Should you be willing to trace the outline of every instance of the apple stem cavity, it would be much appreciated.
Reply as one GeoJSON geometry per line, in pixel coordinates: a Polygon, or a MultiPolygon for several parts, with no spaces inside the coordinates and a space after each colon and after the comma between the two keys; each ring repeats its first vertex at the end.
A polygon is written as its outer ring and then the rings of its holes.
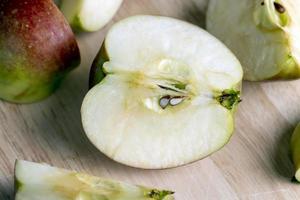
{"type": "Polygon", "coordinates": [[[217,97],[216,98],[217,101],[223,106],[229,110],[232,110],[234,107],[236,105],[242,101],[240,97],[240,91],[236,91],[231,89],[229,90],[227,90],[223,91],[221,95],[217,97]]]}
{"type": "Polygon", "coordinates": [[[279,1],[270,0],[266,0],[262,2],[256,8],[254,12],[254,18],[255,24],[259,27],[270,31],[275,30],[281,29],[283,27],[287,26],[289,22],[289,16],[286,9],[279,1]]]}

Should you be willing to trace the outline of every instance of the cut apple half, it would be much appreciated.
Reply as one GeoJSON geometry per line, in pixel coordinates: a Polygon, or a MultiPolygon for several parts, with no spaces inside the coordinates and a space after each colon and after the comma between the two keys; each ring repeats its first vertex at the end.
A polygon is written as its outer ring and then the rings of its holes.
{"type": "Polygon", "coordinates": [[[203,30],[191,24],[171,18],[155,16],[134,16],[116,23],[108,33],[102,48],[93,65],[91,72],[91,85],[101,82],[91,89],[86,96],[81,109],[83,126],[86,133],[93,144],[109,157],[123,164],[139,168],[155,169],[175,167],[189,163],[205,157],[219,149],[227,143],[231,136],[234,128],[234,111],[240,99],[239,94],[242,75],[242,69],[240,63],[230,51],[219,41],[203,30]]]}
{"type": "Polygon", "coordinates": [[[20,160],[16,162],[15,171],[15,181],[16,193],[15,200],[174,200],[174,192],[148,188],[141,186],[137,186],[101,178],[63,169],[52,167],[46,164],[41,164],[20,160]]]}
{"type": "Polygon", "coordinates": [[[109,22],[113,17],[121,5],[123,0],[60,0],[60,6],[61,10],[73,28],[77,30],[90,31],[90,32],[99,30],[109,22]]]}

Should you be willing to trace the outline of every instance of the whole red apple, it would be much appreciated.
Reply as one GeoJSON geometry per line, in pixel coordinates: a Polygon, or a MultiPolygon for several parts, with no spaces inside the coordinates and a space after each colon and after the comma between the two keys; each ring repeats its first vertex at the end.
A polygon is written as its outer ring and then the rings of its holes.
{"type": "Polygon", "coordinates": [[[80,63],[80,52],[74,35],[69,25],[63,15],[51,0],[1,0],[0,3],[0,98],[9,101],[19,103],[31,103],[42,99],[50,95],[60,84],[65,75],[80,63]]]}

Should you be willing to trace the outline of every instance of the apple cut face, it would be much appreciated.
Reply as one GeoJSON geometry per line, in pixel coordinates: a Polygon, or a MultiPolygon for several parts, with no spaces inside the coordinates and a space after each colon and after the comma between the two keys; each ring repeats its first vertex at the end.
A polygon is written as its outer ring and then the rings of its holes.
{"type": "Polygon", "coordinates": [[[15,181],[16,193],[15,200],[174,200],[173,192],[169,191],[148,188],[141,186],[137,186],[92,176],[49,166],[45,164],[41,164],[18,160],[16,163],[15,172],[15,181]]]}
{"type": "Polygon", "coordinates": [[[81,109],[83,126],[86,133],[93,144],[109,157],[121,163],[138,168],[155,169],[174,167],[192,162],[205,157],[219,149],[227,143],[231,136],[234,128],[234,111],[239,101],[239,93],[242,76],[242,69],[239,62],[234,56],[223,44],[203,30],[191,24],[171,18],[154,16],[134,16],[118,22],[109,32],[102,49],[94,63],[93,68],[97,67],[102,70],[92,70],[91,75],[92,79],[98,76],[103,78],[101,82],[91,89],[85,98],[81,109]]]}
{"type": "Polygon", "coordinates": [[[61,0],[60,5],[61,10],[64,14],[72,27],[78,30],[88,31],[93,32],[91,31],[96,31],[100,29],[108,23],[113,17],[121,5],[123,0],[61,0]]]}
{"type": "Polygon", "coordinates": [[[207,30],[221,40],[230,48],[240,61],[244,69],[245,74],[244,79],[252,81],[256,81],[272,79],[291,79],[300,78],[300,41],[299,37],[300,31],[300,14],[298,10],[300,6],[300,0],[228,0],[224,1],[220,0],[210,0],[207,16],[207,30]]]}

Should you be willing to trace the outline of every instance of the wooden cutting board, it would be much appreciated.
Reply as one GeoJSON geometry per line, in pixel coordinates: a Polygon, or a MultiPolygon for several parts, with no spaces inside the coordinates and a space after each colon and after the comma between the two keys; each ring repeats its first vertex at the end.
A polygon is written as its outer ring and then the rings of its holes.
{"type": "Polygon", "coordinates": [[[184,167],[166,170],[140,170],[121,165],[107,158],[96,149],[86,138],[82,129],[80,115],[80,106],[87,89],[88,75],[90,66],[99,48],[108,29],[114,22],[131,15],[140,14],[150,14],[171,16],[189,21],[200,26],[204,26],[206,0],[125,0],[123,6],[114,19],[106,28],[97,33],[81,34],[77,36],[82,55],[82,65],[71,73],[58,91],[45,101],[30,105],[16,105],[0,101],[0,200],[13,199],[13,171],[15,159],[23,159],[41,162],[46,162],[56,166],[83,171],[91,174],[120,180],[128,182],[171,189],[175,191],[177,200],[229,200],[234,199],[265,200],[300,199],[300,185],[294,184],[290,182],[293,172],[293,167],[289,158],[289,142],[292,131],[296,124],[300,119],[300,81],[255,83],[245,82],[243,86],[243,101],[240,106],[236,120],[236,129],[235,134],[229,144],[220,151],[205,159],[184,167]]]}

